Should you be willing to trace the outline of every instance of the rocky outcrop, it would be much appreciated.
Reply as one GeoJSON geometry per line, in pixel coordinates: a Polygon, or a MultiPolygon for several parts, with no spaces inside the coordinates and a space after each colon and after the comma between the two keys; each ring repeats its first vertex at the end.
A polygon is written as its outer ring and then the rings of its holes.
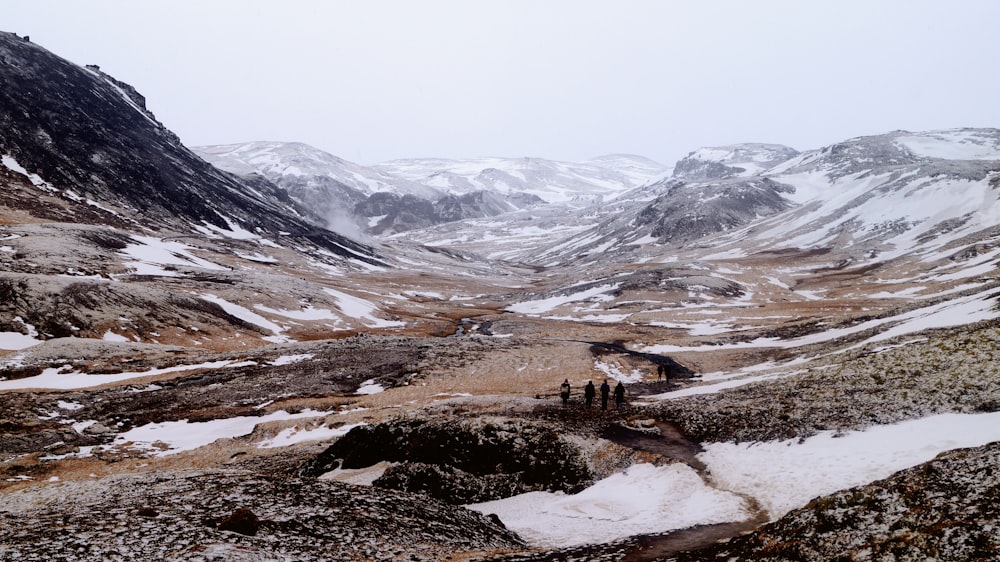
{"type": "Polygon", "coordinates": [[[651,235],[665,242],[679,243],[732,229],[787,209],[792,206],[782,195],[792,192],[792,188],[767,178],[755,178],[722,181],[716,183],[691,185],[670,180],[664,184],[669,186],[665,193],[657,198],[638,213],[637,224],[652,226],[651,235]]]}
{"type": "Polygon", "coordinates": [[[260,528],[260,520],[249,508],[241,507],[233,511],[231,515],[222,519],[218,524],[218,529],[224,531],[228,531],[250,536],[256,535],[260,528]]]}
{"type": "Polygon", "coordinates": [[[932,461],[898,473],[885,480],[815,499],[804,507],[748,535],[738,537],[705,550],[684,554],[670,560],[681,562],[720,560],[893,560],[898,562],[996,560],[998,544],[996,523],[1000,515],[1000,473],[996,469],[1000,454],[1000,442],[982,447],[948,452],[932,461]]]}
{"type": "Polygon", "coordinates": [[[488,501],[531,491],[545,490],[575,492],[591,482],[593,477],[578,447],[546,423],[502,418],[476,418],[472,419],[411,419],[355,428],[302,468],[303,475],[318,476],[337,468],[350,469],[365,468],[384,461],[398,464],[373,483],[377,486],[424,493],[441,500],[459,504],[488,501]]]}

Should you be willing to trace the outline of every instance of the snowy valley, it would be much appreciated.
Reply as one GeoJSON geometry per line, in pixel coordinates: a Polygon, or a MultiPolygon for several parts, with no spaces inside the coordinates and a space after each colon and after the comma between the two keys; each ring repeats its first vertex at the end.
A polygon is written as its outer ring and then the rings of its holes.
{"type": "Polygon", "coordinates": [[[263,142],[189,149],[155,119],[137,92],[94,67],[79,67],[14,34],[0,33],[0,509],[0,560],[969,560],[991,560],[1000,544],[1000,369],[1000,276],[1000,129],[885,132],[807,151],[767,143],[700,148],[670,167],[639,156],[613,154],[574,164],[534,158],[416,159],[361,166],[304,144],[263,142]],[[583,402],[586,383],[624,385],[623,405],[583,402]],[[572,388],[567,406],[557,396],[564,378],[572,388]]]}

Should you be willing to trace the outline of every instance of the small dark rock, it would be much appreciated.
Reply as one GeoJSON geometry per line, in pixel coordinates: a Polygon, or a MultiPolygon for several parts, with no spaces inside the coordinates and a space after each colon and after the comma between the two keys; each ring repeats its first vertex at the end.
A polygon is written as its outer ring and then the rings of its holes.
{"type": "Polygon", "coordinates": [[[219,530],[235,532],[241,534],[249,536],[254,536],[258,532],[260,525],[260,520],[249,508],[237,508],[230,516],[223,519],[218,526],[219,530]]]}
{"type": "Polygon", "coordinates": [[[154,518],[158,516],[159,512],[155,509],[151,507],[147,506],[140,507],[137,512],[137,515],[143,517],[154,518]]]}

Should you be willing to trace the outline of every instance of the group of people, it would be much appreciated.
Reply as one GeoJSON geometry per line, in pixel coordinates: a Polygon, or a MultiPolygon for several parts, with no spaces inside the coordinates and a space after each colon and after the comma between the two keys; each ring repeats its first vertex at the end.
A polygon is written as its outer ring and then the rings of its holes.
{"type": "MultiPolygon", "coordinates": [[[[601,410],[607,410],[608,403],[612,390],[606,378],[600,386],[601,406],[601,410]]],[[[584,394],[585,404],[587,408],[592,407],[592,403],[597,394],[597,389],[591,379],[584,388],[584,394]]],[[[616,409],[621,409],[624,402],[625,394],[625,387],[620,380],[615,387],[613,392],[616,409]]],[[[570,394],[571,386],[567,378],[560,386],[560,397],[564,406],[568,405],[570,394]]]]}

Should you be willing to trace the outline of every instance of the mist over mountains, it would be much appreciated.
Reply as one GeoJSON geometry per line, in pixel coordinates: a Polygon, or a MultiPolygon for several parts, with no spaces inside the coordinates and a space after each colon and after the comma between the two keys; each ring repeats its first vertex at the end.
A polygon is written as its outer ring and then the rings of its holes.
{"type": "Polygon", "coordinates": [[[808,150],[754,143],[696,149],[671,167],[638,156],[615,154],[575,163],[536,158],[414,159],[361,166],[301,143],[255,142],[188,149],[147,110],[141,93],[93,66],[80,67],[11,32],[0,35],[0,446],[0,559],[327,560],[540,560],[891,559],[986,560],[995,555],[1000,346],[1000,130],[988,128],[885,132],[808,150]],[[605,380],[628,388],[621,405],[584,402],[583,387],[605,380]],[[564,378],[574,389],[565,407],[555,393],[564,378]]]}
{"type": "Polygon", "coordinates": [[[256,142],[236,145],[199,147],[194,150],[211,163],[233,173],[262,175],[284,189],[295,199],[321,216],[332,216],[340,220],[351,215],[362,229],[375,234],[388,234],[465,219],[490,217],[547,204],[573,209],[590,206],[631,187],[635,187],[669,171],[662,165],[642,157],[627,155],[606,156],[582,163],[557,162],[538,158],[459,160],[434,158],[391,161],[371,166],[360,166],[301,143],[256,142]]]}

